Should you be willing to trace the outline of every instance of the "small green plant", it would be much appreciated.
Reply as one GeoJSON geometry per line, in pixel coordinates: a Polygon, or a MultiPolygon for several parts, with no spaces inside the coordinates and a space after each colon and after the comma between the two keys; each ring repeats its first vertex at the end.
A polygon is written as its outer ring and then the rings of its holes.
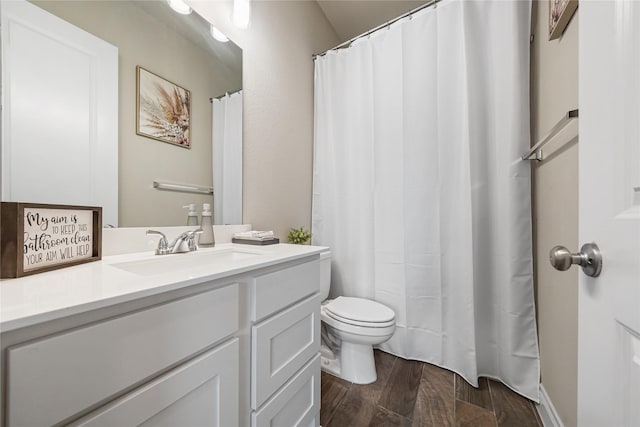
{"type": "Polygon", "coordinates": [[[311,238],[311,234],[307,229],[306,231],[302,225],[299,229],[292,228],[288,235],[288,242],[294,244],[307,244],[311,238]]]}

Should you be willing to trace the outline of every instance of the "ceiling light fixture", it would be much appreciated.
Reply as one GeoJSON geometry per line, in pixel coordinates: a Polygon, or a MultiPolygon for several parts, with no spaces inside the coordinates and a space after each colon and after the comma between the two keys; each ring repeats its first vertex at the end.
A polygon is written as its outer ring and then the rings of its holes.
{"type": "Polygon", "coordinates": [[[222,32],[212,25],[211,24],[210,29],[210,30],[212,37],[216,40],[220,42],[228,42],[229,38],[225,36],[222,32]]]}
{"type": "Polygon", "coordinates": [[[192,11],[191,7],[182,0],[166,0],[170,7],[176,12],[180,14],[187,15],[191,14],[193,12],[192,11]]]}
{"type": "Polygon", "coordinates": [[[251,9],[250,0],[234,0],[233,13],[232,20],[235,26],[241,29],[245,29],[248,28],[250,21],[250,15],[251,9]]]}

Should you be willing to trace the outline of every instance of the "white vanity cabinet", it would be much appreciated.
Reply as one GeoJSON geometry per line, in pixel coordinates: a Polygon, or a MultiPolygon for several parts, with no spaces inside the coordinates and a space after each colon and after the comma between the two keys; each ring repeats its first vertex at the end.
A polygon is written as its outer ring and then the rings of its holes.
{"type": "Polygon", "coordinates": [[[2,330],[0,360],[3,393],[0,408],[0,427],[62,425],[85,426],[248,426],[318,426],[320,403],[320,336],[319,261],[316,253],[255,269],[245,268],[240,272],[219,278],[208,276],[199,281],[142,298],[133,298],[96,309],[12,330],[2,330]]]}

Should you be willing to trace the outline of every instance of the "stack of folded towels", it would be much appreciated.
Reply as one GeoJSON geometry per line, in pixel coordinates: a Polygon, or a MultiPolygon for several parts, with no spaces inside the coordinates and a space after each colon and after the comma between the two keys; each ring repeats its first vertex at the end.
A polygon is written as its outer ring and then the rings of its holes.
{"type": "Polygon", "coordinates": [[[238,232],[234,234],[233,238],[252,240],[260,240],[258,241],[267,240],[271,240],[275,238],[273,231],[260,231],[252,230],[250,231],[238,232]]]}
{"type": "Polygon", "coordinates": [[[248,231],[234,233],[232,241],[234,243],[240,243],[261,245],[279,243],[279,239],[276,238],[273,231],[259,231],[254,230],[248,231]]]}

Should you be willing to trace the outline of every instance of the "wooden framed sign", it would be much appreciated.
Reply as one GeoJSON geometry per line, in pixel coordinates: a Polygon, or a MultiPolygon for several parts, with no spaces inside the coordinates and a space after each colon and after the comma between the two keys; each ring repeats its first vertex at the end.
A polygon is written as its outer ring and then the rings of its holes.
{"type": "Polygon", "coordinates": [[[7,202],[1,202],[0,221],[1,234],[0,239],[0,278],[15,278],[80,264],[100,260],[101,256],[102,220],[102,207],[96,207],[7,202]]]}

